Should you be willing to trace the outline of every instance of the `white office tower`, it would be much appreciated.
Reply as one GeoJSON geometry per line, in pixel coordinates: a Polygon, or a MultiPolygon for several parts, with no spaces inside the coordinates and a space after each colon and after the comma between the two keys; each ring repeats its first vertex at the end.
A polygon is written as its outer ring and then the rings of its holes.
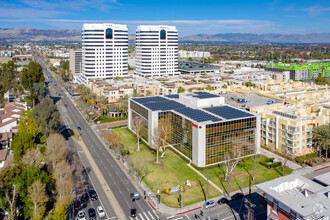
{"type": "Polygon", "coordinates": [[[175,26],[157,25],[141,25],[137,27],[136,34],[136,56],[135,65],[136,69],[135,74],[146,77],[161,76],[170,76],[179,75],[178,66],[178,35],[177,30],[175,26]]]}
{"type": "Polygon", "coordinates": [[[88,84],[89,79],[97,78],[104,79],[110,79],[116,77],[120,77],[128,75],[128,33],[126,25],[112,24],[84,24],[82,32],[82,67],[81,82],[79,83],[88,84]]]}

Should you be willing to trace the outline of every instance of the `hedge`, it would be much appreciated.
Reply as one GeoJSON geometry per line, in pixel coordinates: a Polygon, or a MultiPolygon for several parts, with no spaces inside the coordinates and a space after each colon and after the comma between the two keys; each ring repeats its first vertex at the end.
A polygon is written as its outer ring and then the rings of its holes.
{"type": "Polygon", "coordinates": [[[259,164],[267,168],[268,169],[274,168],[278,167],[282,165],[282,162],[277,162],[269,164],[267,162],[261,161],[260,160],[259,164]]]}
{"type": "Polygon", "coordinates": [[[318,157],[318,153],[316,152],[312,152],[314,153],[305,154],[307,155],[298,156],[294,158],[296,162],[302,165],[303,164],[307,161],[313,160],[314,158],[318,157]]]}

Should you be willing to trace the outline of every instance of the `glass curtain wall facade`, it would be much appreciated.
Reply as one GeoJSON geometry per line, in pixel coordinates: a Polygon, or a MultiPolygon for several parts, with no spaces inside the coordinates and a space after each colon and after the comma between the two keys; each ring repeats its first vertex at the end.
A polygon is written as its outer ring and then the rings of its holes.
{"type": "Polygon", "coordinates": [[[163,117],[167,117],[171,123],[172,129],[171,135],[169,143],[170,144],[190,159],[192,159],[192,123],[191,121],[181,117],[181,116],[176,114],[172,112],[160,112],[159,115],[159,122],[163,117]]]}
{"type": "Polygon", "coordinates": [[[132,112],[132,119],[140,119],[142,123],[141,132],[141,136],[144,140],[148,142],[148,110],[131,101],[130,104],[130,105],[132,112]]]}
{"type": "Polygon", "coordinates": [[[205,165],[208,165],[220,162],[225,160],[225,156],[233,149],[238,149],[240,152],[240,158],[255,153],[255,139],[256,117],[236,120],[217,123],[206,125],[206,159],[205,165]]]}

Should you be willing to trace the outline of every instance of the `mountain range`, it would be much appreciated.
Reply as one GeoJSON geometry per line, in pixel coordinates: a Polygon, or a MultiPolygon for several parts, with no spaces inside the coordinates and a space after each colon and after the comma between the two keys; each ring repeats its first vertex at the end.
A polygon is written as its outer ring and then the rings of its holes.
{"type": "MultiPolygon", "coordinates": [[[[213,35],[201,34],[187,36],[179,38],[180,42],[227,42],[250,43],[321,43],[330,44],[330,33],[318,33],[302,35],[303,34],[256,34],[234,33],[227,33],[225,34],[217,34],[213,35]]],[[[21,27],[23,28],[7,29],[0,29],[0,42],[37,42],[46,41],[50,42],[61,41],[70,41],[75,42],[81,41],[81,30],[69,29],[45,29],[31,28],[21,27]]],[[[134,41],[135,35],[133,34],[129,34],[129,41],[134,41]]]]}

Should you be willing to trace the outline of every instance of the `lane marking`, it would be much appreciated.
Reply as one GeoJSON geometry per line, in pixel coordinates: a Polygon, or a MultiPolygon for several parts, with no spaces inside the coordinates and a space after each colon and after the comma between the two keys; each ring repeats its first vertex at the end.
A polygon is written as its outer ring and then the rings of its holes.
{"type": "Polygon", "coordinates": [[[142,217],[141,213],[139,213],[140,218],[143,220],[144,220],[143,215],[142,217]]]}
{"type": "Polygon", "coordinates": [[[189,219],[187,220],[192,220],[190,218],[186,213],[185,216],[189,219]]]}
{"type": "Polygon", "coordinates": [[[176,216],[170,216],[165,219],[175,218],[174,217],[176,216]]]}
{"type": "Polygon", "coordinates": [[[149,210],[148,213],[151,217],[153,220],[154,218],[150,212],[149,210]]]}
{"type": "Polygon", "coordinates": [[[178,220],[184,218],[182,217],[178,218],[172,220],[178,220]]]}
{"type": "Polygon", "coordinates": [[[143,213],[147,219],[148,220],[150,220],[148,216],[147,216],[145,212],[143,212],[143,213]]]}
{"type": "Polygon", "coordinates": [[[154,213],[157,218],[159,218],[159,217],[156,213],[154,209],[153,211],[154,213]]]}

